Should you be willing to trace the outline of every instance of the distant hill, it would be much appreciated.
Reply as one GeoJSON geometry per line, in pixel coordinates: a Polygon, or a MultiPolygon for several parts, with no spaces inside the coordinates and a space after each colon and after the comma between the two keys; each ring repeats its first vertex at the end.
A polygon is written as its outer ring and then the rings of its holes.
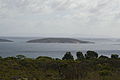
{"type": "Polygon", "coordinates": [[[0,39],[0,42],[13,42],[13,41],[5,39],[0,39]]]}
{"type": "Polygon", "coordinates": [[[45,38],[41,39],[36,39],[27,41],[27,43],[92,43],[94,42],[80,40],[72,38],[45,38]]]}

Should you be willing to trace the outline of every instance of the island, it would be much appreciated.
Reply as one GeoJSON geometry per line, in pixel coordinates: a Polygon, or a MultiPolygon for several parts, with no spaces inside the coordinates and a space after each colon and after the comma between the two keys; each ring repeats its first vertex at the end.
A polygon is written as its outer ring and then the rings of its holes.
{"type": "Polygon", "coordinates": [[[13,41],[6,39],[0,39],[0,42],[13,42],[13,41]]]}
{"type": "Polygon", "coordinates": [[[85,41],[72,38],[44,38],[42,39],[36,39],[27,41],[27,43],[93,43],[95,42],[85,41]]]}

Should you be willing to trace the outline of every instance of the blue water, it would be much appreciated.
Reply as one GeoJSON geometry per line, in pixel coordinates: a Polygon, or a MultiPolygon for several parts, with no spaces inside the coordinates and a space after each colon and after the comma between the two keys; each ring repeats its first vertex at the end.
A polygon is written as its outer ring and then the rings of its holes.
{"type": "Polygon", "coordinates": [[[120,44],[119,46],[120,42],[116,39],[94,39],[84,38],[80,38],[80,40],[85,40],[95,42],[95,44],[75,44],[53,43],[26,43],[26,41],[33,39],[39,39],[37,38],[14,38],[16,37],[12,38],[13,37],[9,38],[11,37],[7,38],[3,38],[5,39],[9,39],[15,41],[11,43],[6,43],[0,42],[0,56],[6,57],[9,56],[14,56],[20,54],[25,55],[25,56],[34,58],[38,56],[48,56],[56,58],[62,58],[65,53],[65,52],[70,51],[71,51],[75,58],[75,56],[77,51],[81,51],[85,54],[87,50],[93,50],[99,53],[99,55],[104,55],[111,56],[109,55],[116,53],[114,54],[119,54],[120,56],[120,44]]]}

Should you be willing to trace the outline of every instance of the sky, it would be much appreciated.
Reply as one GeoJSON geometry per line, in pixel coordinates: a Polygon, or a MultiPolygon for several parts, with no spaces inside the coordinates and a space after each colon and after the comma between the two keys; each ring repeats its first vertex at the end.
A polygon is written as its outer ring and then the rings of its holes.
{"type": "Polygon", "coordinates": [[[120,0],[0,0],[0,36],[61,36],[88,37],[115,37],[119,38],[120,36],[120,0]]]}

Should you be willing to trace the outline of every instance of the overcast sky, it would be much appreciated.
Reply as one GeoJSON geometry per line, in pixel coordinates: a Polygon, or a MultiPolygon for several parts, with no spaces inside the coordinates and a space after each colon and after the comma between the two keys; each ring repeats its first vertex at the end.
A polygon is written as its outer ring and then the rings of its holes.
{"type": "Polygon", "coordinates": [[[80,36],[85,37],[83,36],[92,37],[120,37],[120,0],[0,0],[0,36],[80,36]]]}

